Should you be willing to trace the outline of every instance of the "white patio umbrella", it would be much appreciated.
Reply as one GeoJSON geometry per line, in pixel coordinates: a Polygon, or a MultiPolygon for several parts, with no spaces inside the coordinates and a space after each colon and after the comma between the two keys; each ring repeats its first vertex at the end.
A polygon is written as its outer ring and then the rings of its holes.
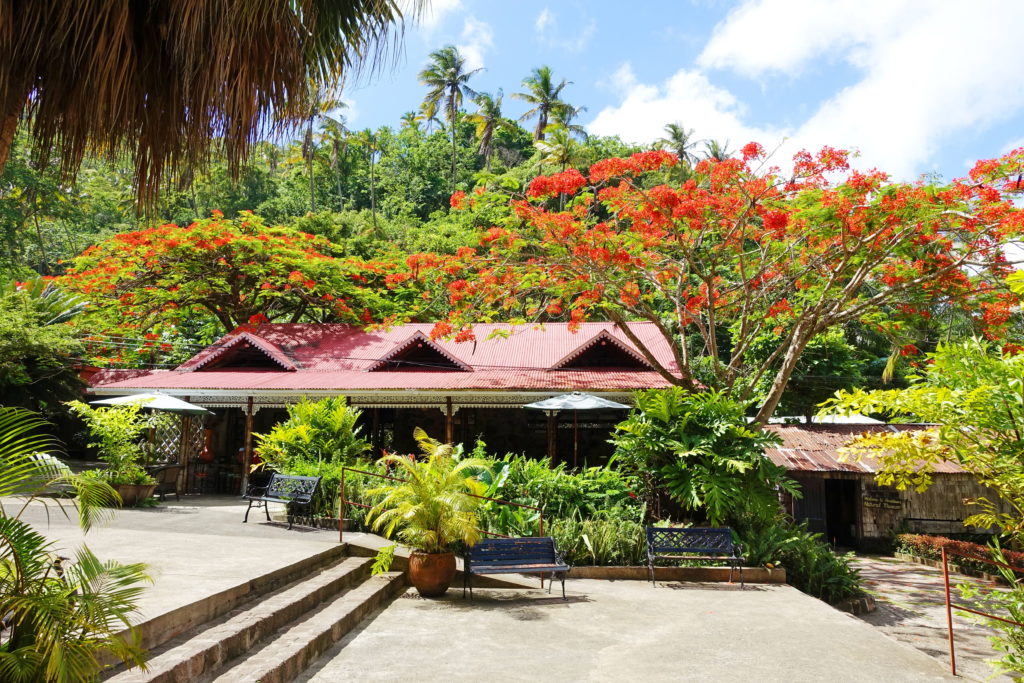
{"type": "Polygon", "coordinates": [[[563,410],[573,410],[573,465],[576,466],[578,462],[578,412],[582,410],[617,409],[630,409],[630,406],[582,392],[572,392],[524,405],[524,408],[557,412],[563,410]]]}
{"type": "Polygon", "coordinates": [[[198,415],[212,414],[212,412],[203,407],[195,405],[161,392],[152,392],[92,401],[92,405],[131,405],[138,404],[145,408],[161,411],[181,414],[198,415]]]}

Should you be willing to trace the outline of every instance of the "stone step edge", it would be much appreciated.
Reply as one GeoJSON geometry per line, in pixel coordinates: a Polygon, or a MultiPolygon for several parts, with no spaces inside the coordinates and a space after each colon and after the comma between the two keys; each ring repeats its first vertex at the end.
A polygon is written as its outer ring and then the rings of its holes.
{"type": "MultiPolygon", "coordinates": [[[[185,632],[221,616],[254,598],[276,590],[337,561],[348,555],[346,544],[339,544],[267,573],[232,586],[134,625],[141,640],[141,646],[147,650],[156,649],[185,632]]],[[[109,666],[114,666],[114,671],[123,670],[123,665],[115,666],[116,660],[111,656],[104,656],[103,661],[109,666]]],[[[128,641],[131,637],[127,629],[117,635],[128,641]]]]}
{"type": "Polygon", "coordinates": [[[349,557],[323,570],[318,575],[302,577],[252,604],[223,622],[201,631],[153,657],[147,664],[147,672],[136,669],[127,670],[107,679],[109,683],[165,683],[194,680],[201,675],[213,675],[225,664],[273,635],[284,626],[299,619],[322,603],[335,598],[338,594],[369,577],[372,562],[366,558],[349,557]]]}
{"type": "Polygon", "coordinates": [[[262,649],[253,653],[235,666],[226,669],[215,679],[216,683],[235,683],[239,681],[259,681],[263,683],[285,683],[298,677],[308,666],[366,618],[372,612],[404,591],[407,586],[404,573],[390,572],[372,577],[325,606],[315,614],[281,632],[262,649]]]}

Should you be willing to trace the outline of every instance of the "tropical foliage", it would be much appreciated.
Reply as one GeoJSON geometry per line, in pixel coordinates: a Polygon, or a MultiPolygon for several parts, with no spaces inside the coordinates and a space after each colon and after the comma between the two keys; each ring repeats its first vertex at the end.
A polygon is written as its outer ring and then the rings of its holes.
{"type": "Polygon", "coordinates": [[[447,284],[452,312],[443,330],[462,330],[473,322],[498,317],[516,323],[566,318],[571,324],[594,318],[614,321],[647,320],[659,327],[679,369],[670,371],[627,327],[621,327],[655,370],[671,383],[695,390],[695,364],[709,363],[714,387],[743,399],[751,396],[764,377],[771,378],[756,417],[763,423],[773,414],[804,350],[814,337],[832,328],[855,323],[879,328],[898,341],[903,322],[929,316],[935,307],[965,310],[985,333],[996,337],[1005,332],[1016,297],[1006,290],[1004,279],[1011,270],[1003,250],[1020,239],[1020,214],[1004,182],[987,182],[984,171],[944,187],[893,183],[882,173],[849,171],[847,153],[829,148],[795,155],[791,171],[764,170],[769,162],[760,144],[745,145],[742,158],[704,159],[682,186],[665,182],[678,160],[671,152],[657,150],[596,162],[585,175],[575,168],[531,180],[524,199],[511,202],[518,221],[485,232],[479,257],[447,284]],[[754,341],[776,336],[766,362],[754,363],[749,352],[754,341]],[[842,183],[825,180],[845,173],[842,183]]]}
{"type": "Polygon", "coordinates": [[[748,425],[745,413],[747,406],[716,391],[695,394],[678,387],[668,389],[641,391],[635,394],[635,408],[626,420],[618,425],[613,440],[616,446],[612,463],[644,482],[646,499],[654,505],[659,491],[663,490],[683,509],[702,515],[714,525],[722,524],[733,510],[747,506],[762,509],[777,508],[779,489],[796,493],[795,485],[785,477],[785,470],[773,464],[764,454],[765,447],[777,443],[777,437],[748,425]]]}
{"type": "Polygon", "coordinates": [[[1024,427],[1024,355],[998,352],[990,343],[975,340],[941,346],[926,358],[927,372],[912,378],[912,384],[904,389],[866,391],[859,389],[841,392],[827,404],[826,411],[840,414],[852,411],[867,414],[878,414],[897,420],[936,424],[935,428],[887,433],[870,433],[853,440],[846,451],[852,457],[871,456],[879,461],[878,482],[902,489],[912,487],[921,492],[931,485],[935,466],[943,460],[953,460],[998,494],[999,500],[977,499],[979,512],[964,522],[981,528],[998,527],[1017,539],[1024,538],[1024,449],[1021,434],[1024,427]]]}
{"type": "Polygon", "coordinates": [[[83,384],[72,367],[76,358],[84,353],[84,347],[72,328],[65,324],[76,317],[84,309],[84,301],[39,278],[23,282],[13,282],[0,289],[0,392],[6,405],[53,412],[61,403],[78,396],[83,384]]]}
{"type": "MultiPolygon", "coordinates": [[[[102,506],[112,504],[118,496],[107,484],[61,471],[55,475],[48,461],[38,457],[38,453],[58,450],[60,445],[40,432],[47,424],[26,410],[0,407],[0,496],[23,496],[27,504],[0,508],[0,679],[7,681],[71,682],[97,680],[107,654],[130,665],[144,666],[145,654],[131,623],[144,582],[148,580],[144,565],[101,561],[84,546],[69,560],[58,557],[59,548],[20,517],[39,493],[52,486],[64,486],[75,490],[78,519],[84,532],[89,530],[102,506]]],[[[64,515],[69,505],[57,502],[64,515]]]]}
{"type": "Polygon", "coordinates": [[[132,404],[95,408],[80,401],[72,401],[67,404],[71,411],[85,422],[92,440],[89,446],[98,449],[99,458],[108,464],[107,469],[95,471],[94,475],[113,485],[153,484],[154,480],[143,467],[154,462],[152,445],[147,438],[149,431],[159,429],[175,419],[171,414],[156,412],[146,412],[142,404],[132,404]]]}
{"type": "Polygon", "coordinates": [[[453,446],[435,441],[418,427],[415,435],[426,458],[418,460],[402,455],[386,455],[380,462],[392,467],[397,478],[403,480],[372,490],[369,494],[381,496],[367,517],[367,523],[387,537],[394,537],[423,553],[444,553],[475,544],[480,535],[477,511],[480,504],[479,497],[486,486],[473,475],[487,467],[487,462],[469,458],[456,461],[453,457],[453,446]]]}
{"type": "MultiPolygon", "coordinates": [[[[0,171],[5,164],[18,121],[29,113],[36,155],[58,157],[65,172],[77,170],[87,152],[129,153],[134,161],[134,174],[140,196],[151,198],[168,168],[201,168],[214,141],[223,146],[230,167],[236,169],[272,116],[283,122],[303,123],[309,84],[334,83],[377,56],[403,15],[394,0],[357,0],[343,3],[315,0],[298,3],[272,0],[228,6],[204,1],[88,5],[72,2],[19,5],[6,13],[0,50],[0,171]]],[[[421,2],[406,4],[416,12],[421,2]]]]}

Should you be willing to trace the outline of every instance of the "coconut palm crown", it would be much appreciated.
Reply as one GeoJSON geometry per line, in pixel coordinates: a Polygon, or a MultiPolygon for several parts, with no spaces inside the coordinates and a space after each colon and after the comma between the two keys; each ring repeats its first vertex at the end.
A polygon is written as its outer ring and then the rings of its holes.
{"type": "Polygon", "coordinates": [[[379,461],[394,468],[396,477],[404,481],[369,491],[370,495],[384,496],[368,513],[367,522],[388,537],[393,537],[423,553],[449,553],[462,544],[473,546],[480,537],[477,510],[482,500],[478,497],[487,488],[475,475],[489,466],[483,460],[471,458],[455,460],[453,447],[430,438],[422,429],[417,428],[414,434],[426,458],[417,461],[403,455],[389,454],[379,461]]]}
{"type": "Polygon", "coordinates": [[[133,157],[139,197],[152,199],[166,170],[202,166],[214,141],[222,139],[230,167],[235,171],[252,146],[275,120],[302,124],[309,83],[334,84],[362,66],[376,64],[403,21],[403,7],[418,15],[424,0],[244,0],[149,0],[143,3],[106,0],[48,0],[37,2],[0,2],[0,171],[4,165],[19,122],[27,116],[37,156],[58,158],[66,175],[73,175],[86,153],[99,152],[133,157]]]}

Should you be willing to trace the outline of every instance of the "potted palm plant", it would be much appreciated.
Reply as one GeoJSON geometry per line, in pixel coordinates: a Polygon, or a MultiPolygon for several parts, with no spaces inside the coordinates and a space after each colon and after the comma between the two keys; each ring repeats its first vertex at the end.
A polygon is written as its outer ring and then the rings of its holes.
{"type": "Polygon", "coordinates": [[[413,433],[426,458],[418,460],[402,455],[391,454],[383,457],[380,462],[392,468],[400,481],[368,492],[372,496],[382,496],[367,515],[367,523],[390,538],[394,537],[414,550],[409,559],[409,580],[423,597],[438,597],[445,593],[454,578],[456,570],[455,550],[475,544],[480,535],[477,511],[481,502],[479,496],[486,487],[475,475],[488,467],[485,461],[472,458],[456,459],[454,446],[433,440],[418,427],[413,433]]]}
{"type": "Polygon", "coordinates": [[[123,405],[100,408],[94,408],[80,401],[73,401],[66,404],[83,419],[94,441],[90,445],[98,448],[100,459],[107,463],[107,468],[102,470],[91,470],[83,474],[105,481],[117,491],[124,507],[137,505],[152,496],[157,481],[142,467],[153,459],[153,455],[147,448],[146,434],[149,430],[158,428],[161,422],[170,419],[166,414],[142,414],[140,405],[123,405]]]}

